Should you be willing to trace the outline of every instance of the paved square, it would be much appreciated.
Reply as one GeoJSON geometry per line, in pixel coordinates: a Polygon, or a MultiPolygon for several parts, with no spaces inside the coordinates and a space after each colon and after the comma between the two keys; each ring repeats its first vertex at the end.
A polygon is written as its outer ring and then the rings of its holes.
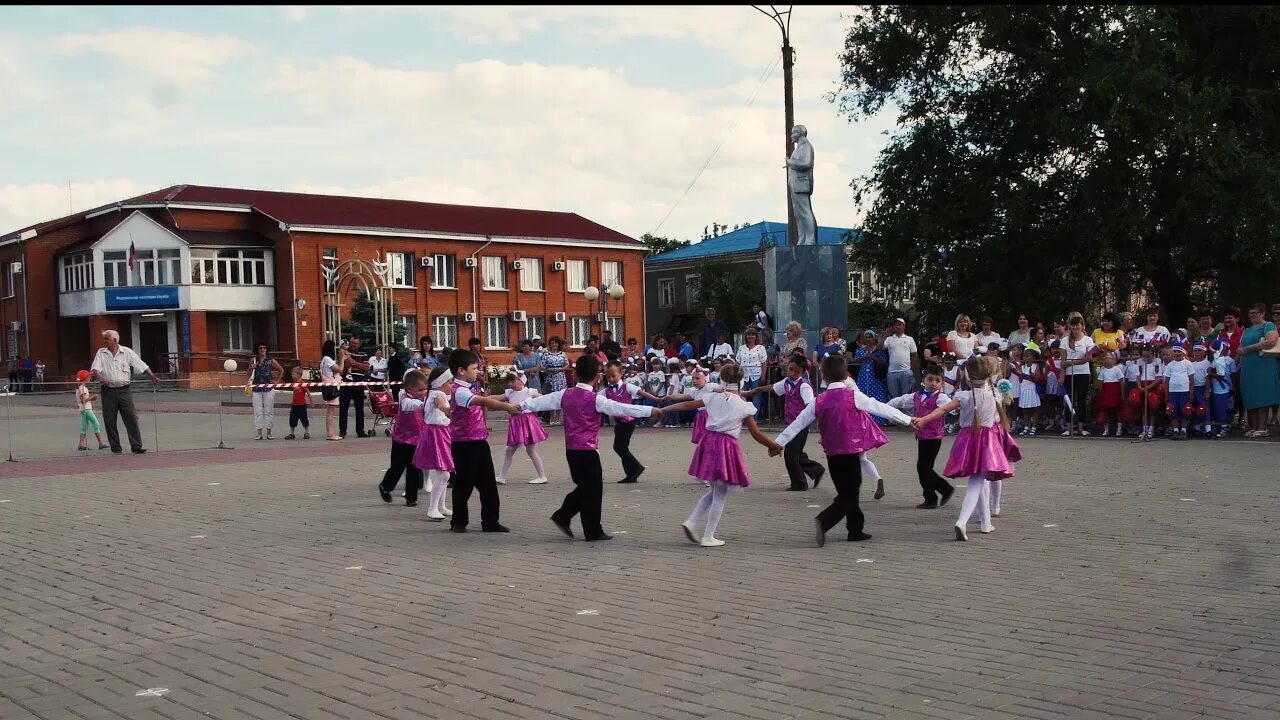
{"type": "MultiPolygon", "coordinates": [[[[829,481],[810,493],[786,493],[782,466],[743,435],[755,485],[731,498],[719,534],[729,545],[708,550],[689,545],[678,528],[703,489],[687,480],[688,431],[638,431],[633,447],[650,469],[637,486],[613,485],[620,472],[605,429],[605,525],[617,535],[610,543],[569,542],[546,520],[569,487],[559,431],[542,448],[552,483],[531,487],[528,460],[517,459],[512,484],[502,488],[503,518],[513,533],[455,535],[424,519],[426,509],[382,504],[373,486],[385,468],[388,439],[254,443],[250,419],[240,414],[226,424],[236,451],[196,450],[4,464],[0,471],[0,718],[318,718],[948,718],[1280,718],[1280,627],[1276,445],[1233,442],[1026,441],[1018,477],[1008,482],[996,533],[957,544],[950,533],[960,495],[941,511],[915,510],[914,441],[901,431],[874,458],[886,476],[890,495],[877,503],[863,492],[871,543],[846,543],[837,529],[822,550],[813,546],[811,517],[833,496],[829,481]]],[[[176,447],[217,445],[215,418],[183,411],[170,398],[158,425],[176,447]]],[[[74,444],[74,416],[69,408],[23,406],[12,427],[39,428],[51,454],[74,444]]]]}

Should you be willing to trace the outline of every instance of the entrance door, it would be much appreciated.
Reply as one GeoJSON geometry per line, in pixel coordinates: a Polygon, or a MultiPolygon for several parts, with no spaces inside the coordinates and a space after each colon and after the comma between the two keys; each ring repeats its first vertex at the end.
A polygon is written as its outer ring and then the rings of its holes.
{"type": "Polygon", "coordinates": [[[168,321],[161,321],[143,321],[138,324],[140,337],[137,351],[142,360],[157,374],[169,372],[169,354],[171,350],[169,343],[168,321]]]}

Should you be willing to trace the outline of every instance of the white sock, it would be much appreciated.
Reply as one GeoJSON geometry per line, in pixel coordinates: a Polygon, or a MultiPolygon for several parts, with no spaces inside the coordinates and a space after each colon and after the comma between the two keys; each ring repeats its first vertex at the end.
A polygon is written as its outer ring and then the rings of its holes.
{"type": "Polygon", "coordinates": [[[545,473],[543,464],[534,444],[526,445],[528,454],[537,474],[536,477],[541,478],[545,478],[545,473]]]}
{"type": "MultiPolygon", "coordinates": [[[[986,482],[985,475],[975,475],[968,479],[966,491],[961,507],[961,512],[956,524],[962,527],[966,525],[975,510],[979,505],[979,501],[986,499],[983,497],[986,482]]],[[[983,501],[982,505],[985,509],[986,503],[983,501]]]]}
{"type": "Polygon", "coordinates": [[[445,494],[448,482],[448,473],[442,470],[429,470],[428,474],[430,478],[431,486],[429,498],[428,509],[429,513],[442,513],[444,508],[445,494]]]}
{"type": "Polygon", "coordinates": [[[725,483],[717,481],[711,484],[711,503],[707,513],[706,525],[701,539],[705,541],[713,538],[724,509],[729,486],[725,483]]]}

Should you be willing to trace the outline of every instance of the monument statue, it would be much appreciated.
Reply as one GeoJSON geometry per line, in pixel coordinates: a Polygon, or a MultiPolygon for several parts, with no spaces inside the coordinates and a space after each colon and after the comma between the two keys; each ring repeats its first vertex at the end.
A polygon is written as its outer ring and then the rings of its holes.
{"type": "Polygon", "coordinates": [[[795,245],[817,245],[817,226],[812,209],[811,200],[813,189],[813,173],[814,155],[813,148],[807,137],[807,127],[797,124],[791,129],[791,138],[795,144],[792,154],[787,160],[790,200],[796,224],[796,236],[790,244],[795,245]]]}

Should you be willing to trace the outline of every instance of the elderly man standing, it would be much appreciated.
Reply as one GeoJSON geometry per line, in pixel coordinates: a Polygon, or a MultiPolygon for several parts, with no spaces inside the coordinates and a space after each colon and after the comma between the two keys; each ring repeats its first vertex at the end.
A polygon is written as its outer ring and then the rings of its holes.
{"type": "Polygon", "coordinates": [[[118,454],[122,453],[116,417],[122,413],[132,452],[136,454],[146,453],[142,443],[137,414],[131,392],[133,374],[145,373],[154,384],[160,382],[158,378],[133,350],[120,344],[118,331],[107,330],[103,332],[105,347],[99,349],[91,365],[91,374],[100,382],[103,412],[109,444],[113,453],[118,454]]]}

